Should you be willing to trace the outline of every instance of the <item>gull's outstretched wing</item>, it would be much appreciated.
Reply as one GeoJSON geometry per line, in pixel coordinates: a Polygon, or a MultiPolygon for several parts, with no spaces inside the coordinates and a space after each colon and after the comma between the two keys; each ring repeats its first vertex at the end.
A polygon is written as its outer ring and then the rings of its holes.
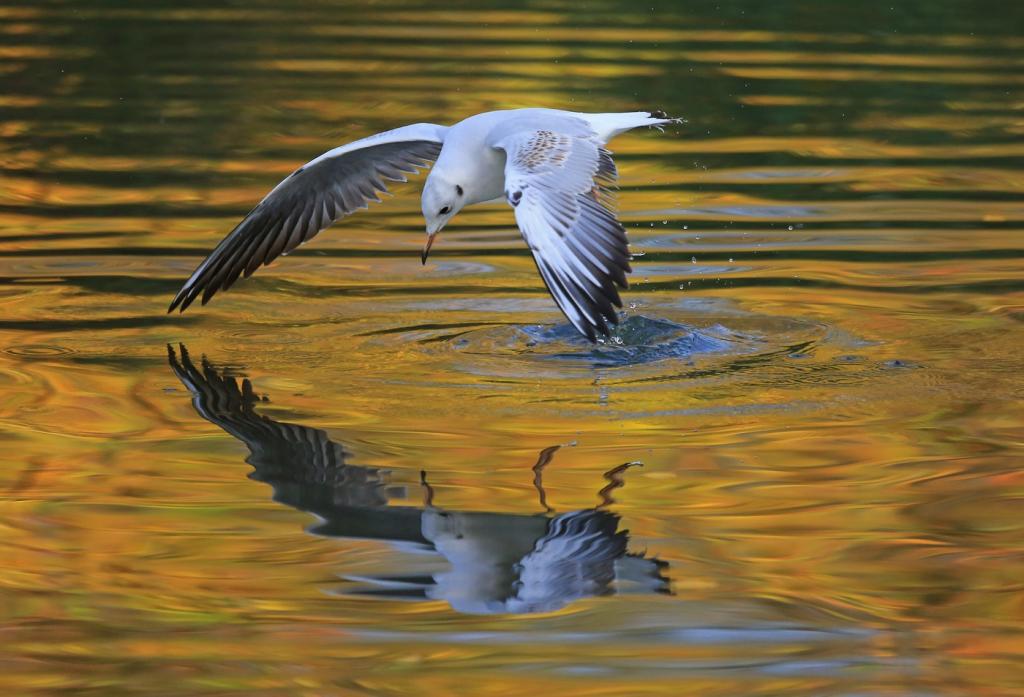
{"type": "Polygon", "coordinates": [[[534,256],[538,269],[552,296],[571,323],[593,342],[598,332],[608,335],[608,325],[619,322],[614,306],[622,307],[616,286],[627,288],[626,275],[630,270],[628,244],[624,228],[616,218],[613,193],[616,171],[611,156],[584,121],[564,117],[542,126],[528,122],[523,129],[497,135],[492,145],[506,152],[505,182],[507,199],[514,208],[517,223],[534,256]]]}
{"type": "Polygon", "coordinates": [[[387,190],[384,180],[404,182],[407,174],[414,174],[434,161],[440,152],[447,127],[424,122],[381,133],[328,151],[298,169],[277,185],[238,225],[195,270],[171,303],[168,312],[178,308],[183,312],[201,293],[203,305],[219,290],[227,290],[243,272],[246,278],[261,266],[290,251],[339,219],[367,206],[369,201],[380,201],[378,194],[387,190]]]}

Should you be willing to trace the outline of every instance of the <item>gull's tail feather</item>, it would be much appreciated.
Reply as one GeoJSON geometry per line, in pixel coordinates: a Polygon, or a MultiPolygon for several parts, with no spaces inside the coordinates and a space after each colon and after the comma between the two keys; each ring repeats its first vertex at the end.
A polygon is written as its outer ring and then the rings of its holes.
{"type": "Polygon", "coordinates": [[[657,110],[653,111],[645,111],[621,113],[591,114],[580,114],[583,118],[587,119],[591,127],[601,141],[605,143],[622,133],[636,128],[647,127],[655,127],[660,128],[672,124],[685,122],[685,119],[669,117],[664,111],[657,110]]]}
{"type": "Polygon", "coordinates": [[[666,112],[662,110],[655,110],[648,113],[648,121],[647,126],[656,128],[660,131],[666,126],[672,124],[681,124],[686,122],[686,119],[681,117],[669,117],[666,112]]]}

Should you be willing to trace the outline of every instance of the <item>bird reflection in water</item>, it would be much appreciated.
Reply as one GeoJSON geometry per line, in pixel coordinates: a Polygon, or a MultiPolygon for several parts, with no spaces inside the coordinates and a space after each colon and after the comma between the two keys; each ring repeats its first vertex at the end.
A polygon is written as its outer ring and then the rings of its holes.
{"type": "Polygon", "coordinates": [[[204,358],[197,368],[183,345],[178,354],[168,346],[170,367],[193,395],[193,405],[201,416],[247,445],[253,479],[272,485],[274,500],[322,518],[311,532],[337,538],[373,539],[441,554],[449,568],[432,574],[415,573],[357,578],[360,585],[349,594],[412,600],[446,600],[456,611],[475,614],[548,612],[585,597],[629,593],[669,593],[666,562],[628,551],[628,531],[619,529],[620,517],[606,509],[613,503],[612,492],[623,485],[626,472],[638,463],[621,464],[604,474],[606,485],[598,492],[599,506],[558,515],[547,504],[542,475],[559,446],[543,450],[532,470],[543,514],[449,511],[438,505],[425,471],[420,473],[423,507],[389,505],[389,487],[383,469],[346,464],[347,452],[321,429],[276,421],[255,410],[264,399],[255,394],[248,379],[237,379],[214,367],[204,358]]]}

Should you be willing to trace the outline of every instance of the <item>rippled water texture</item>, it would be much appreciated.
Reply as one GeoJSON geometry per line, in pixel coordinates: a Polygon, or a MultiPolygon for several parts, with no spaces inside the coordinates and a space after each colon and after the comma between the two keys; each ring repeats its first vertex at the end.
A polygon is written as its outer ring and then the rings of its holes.
{"type": "Polygon", "coordinates": [[[1024,5],[942,0],[894,2],[453,2],[0,0],[0,684],[9,694],[326,695],[1024,695],[1024,407],[1024,243],[1024,5]],[[271,186],[302,162],[345,141],[414,121],[448,122],[482,110],[534,105],[604,112],[660,108],[689,120],[663,134],[636,131],[613,142],[621,176],[620,204],[636,256],[623,324],[611,340],[595,347],[576,337],[548,298],[506,205],[468,209],[443,234],[424,268],[417,182],[184,316],[164,311],[194,265],[271,186]]]}

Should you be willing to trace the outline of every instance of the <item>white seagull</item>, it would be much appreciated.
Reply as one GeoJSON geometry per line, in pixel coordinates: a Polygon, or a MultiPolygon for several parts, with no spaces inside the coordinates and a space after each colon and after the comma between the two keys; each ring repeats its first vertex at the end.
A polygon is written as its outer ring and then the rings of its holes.
{"type": "Polygon", "coordinates": [[[617,287],[626,288],[630,257],[625,230],[616,217],[614,191],[617,170],[605,143],[629,129],[646,126],[660,127],[681,121],[659,111],[591,114],[536,108],[479,113],[449,127],[423,122],[391,130],[330,150],[296,170],[273,189],[198,266],[167,309],[184,311],[201,293],[203,305],[219,290],[226,290],[238,279],[297,247],[339,219],[380,200],[378,193],[388,192],[384,180],[400,182],[434,163],[425,183],[421,201],[428,239],[421,255],[424,264],[436,235],[463,207],[504,197],[514,209],[516,221],[552,297],[573,326],[592,341],[619,321],[613,306],[622,307],[617,287]]]}

